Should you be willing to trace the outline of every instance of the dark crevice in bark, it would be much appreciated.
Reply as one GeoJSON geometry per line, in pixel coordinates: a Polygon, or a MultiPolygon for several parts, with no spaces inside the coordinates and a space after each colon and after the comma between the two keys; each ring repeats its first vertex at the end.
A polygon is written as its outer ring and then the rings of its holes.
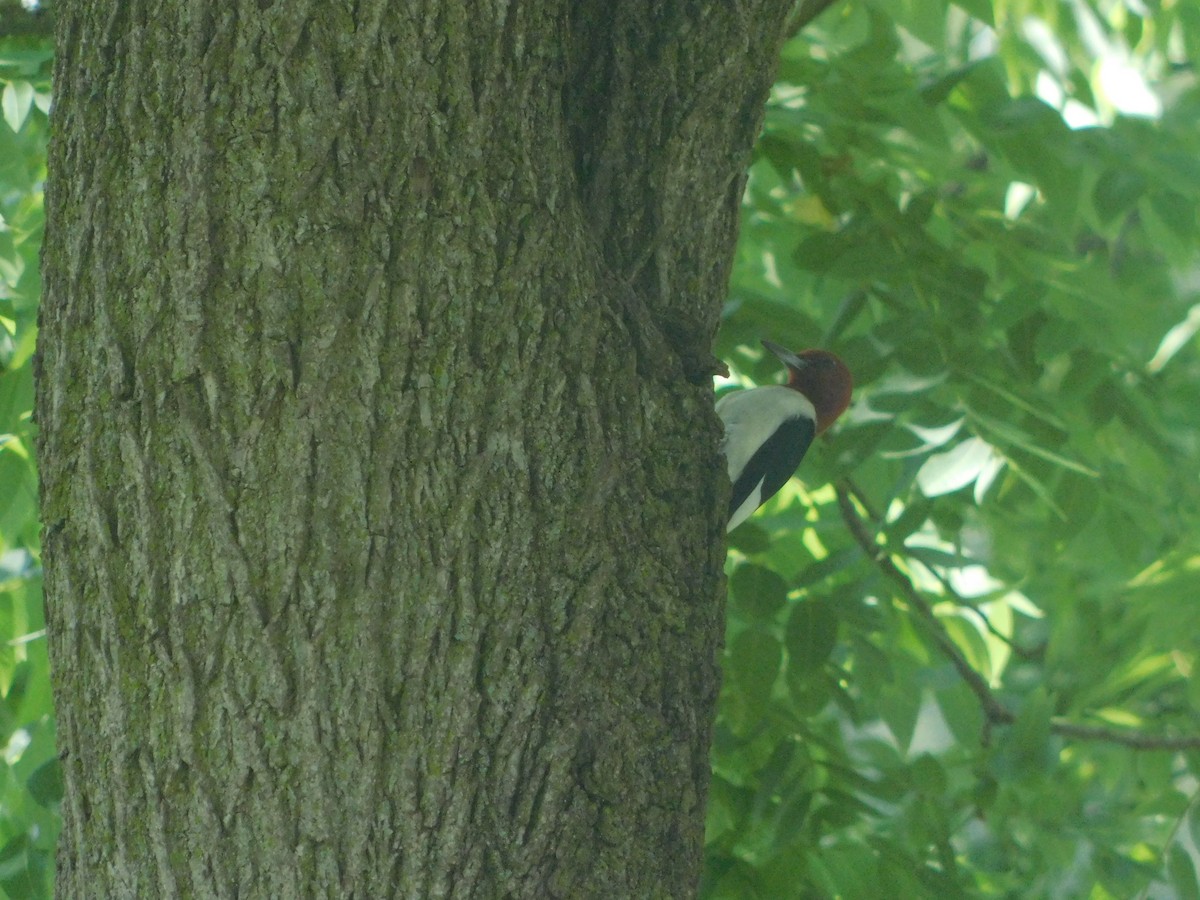
{"type": "Polygon", "coordinates": [[[651,350],[666,346],[677,360],[672,364],[690,381],[701,384],[720,366],[707,351],[716,325],[714,299],[723,294],[727,282],[729,253],[702,256],[716,234],[726,236],[736,229],[742,174],[771,78],[788,3],[765,3],[755,9],[735,5],[686,2],[649,5],[626,0],[572,4],[567,28],[570,38],[563,106],[583,213],[614,281],[629,285],[634,299],[624,302],[639,332],[651,321],[661,338],[647,341],[651,350]]]}

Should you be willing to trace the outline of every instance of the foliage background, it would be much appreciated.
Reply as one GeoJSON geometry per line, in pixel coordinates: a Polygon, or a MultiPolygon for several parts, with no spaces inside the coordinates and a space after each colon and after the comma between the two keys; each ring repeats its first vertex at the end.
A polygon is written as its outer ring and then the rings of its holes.
{"type": "MultiPolygon", "coordinates": [[[[1196,678],[1200,583],[1200,341],[1200,95],[1192,62],[1199,55],[1200,9],[1186,2],[843,0],[789,41],[751,170],[742,235],[719,350],[741,383],[778,378],[757,339],[832,347],[848,360],[859,384],[855,406],[779,497],[731,537],[726,680],[715,741],[705,897],[878,897],[882,885],[895,897],[1198,897],[1200,690],[1196,678]]],[[[31,410],[50,48],[45,39],[0,37],[0,618],[0,890],[10,897],[49,897],[59,795],[41,604],[31,410]]]]}
{"type": "Polygon", "coordinates": [[[756,348],[762,336],[796,347],[824,343],[844,355],[859,383],[855,407],[780,498],[732,535],[726,678],[714,757],[706,896],[731,897],[898,897],[1197,897],[1198,648],[1200,387],[1197,207],[1200,196],[1200,98],[1193,66],[1200,37],[1200,7],[1186,3],[928,2],[838,4],[788,44],[751,171],[741,243],[719,353],[752,381],[778,379],[777,367],[756,348]]]}
{"type": "Polygon", "coordinates": [[[57,804],[61,796],[61,782],[54,744],[54,721],[49,684],[38,549],[38,492],[32,440],[33,366],[37,301],[40,293],[39,258],[43,221],[42,202],[51,51],[45,39],[16,38],[0,41],[0,261],[0,697],[0,889],[9,897],[49,897],[52,880],[53,850],[59,827],[57,804]]]}

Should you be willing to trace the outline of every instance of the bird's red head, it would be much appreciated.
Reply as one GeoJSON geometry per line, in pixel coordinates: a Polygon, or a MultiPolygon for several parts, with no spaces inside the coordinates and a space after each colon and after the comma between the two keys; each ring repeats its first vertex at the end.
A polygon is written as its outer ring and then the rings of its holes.
{"type": "Polygon", "coordinates": [[[811,401],[817,414],[817,434],[823,432],[849,407],[853,386],[853,379],[849,370],[840,358],[831,352],[819,349],[809,349],[794,353],[765,339],[762,345],[780,359],[787,366],[789,378],[788,386],[798,391],[811,401]]]}

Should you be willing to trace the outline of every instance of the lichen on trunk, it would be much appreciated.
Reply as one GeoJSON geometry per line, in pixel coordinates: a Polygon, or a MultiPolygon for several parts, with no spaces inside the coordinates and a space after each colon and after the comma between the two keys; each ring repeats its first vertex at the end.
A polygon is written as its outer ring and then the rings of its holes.
{"type": "Polygon", "coordinates": [[[723,490],[706,356],[724,293],[744,166],[788,3],[524,3],[357,3],[104,4],[80,1],[60,8],[38,391],[48,622],[66,785],[58,896],[659,897],[693,893],[698,873],[722,620],[723,490]]]}

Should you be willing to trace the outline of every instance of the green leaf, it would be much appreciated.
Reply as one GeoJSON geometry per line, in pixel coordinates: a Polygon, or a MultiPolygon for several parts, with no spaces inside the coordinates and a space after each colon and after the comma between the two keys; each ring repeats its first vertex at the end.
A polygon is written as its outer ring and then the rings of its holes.
{"type": "Polygon", "coordinates": [[[818,600],[806,600],[794,605],[786,628],[786,644],[789,655],[789,674],[806,680],[821,671],[836,645],[838,629],[838,620],[831,603],[818,600]]]}
{"type": "Polygon", "coordinates": [[[912,741],[922,704],[922,692],[911,684],[904,684],[886,688],[881,695],[881,715],[902,751],[906,752],[912,741]]]}
{"type": "Polygon", "coordinates": [[[34,101],[34,87],[27,81],[9,81],[0,95],[0,106],[2,106],[5,120],[14,132],[19,132],[24,124],[34,101]]]}
{"type": "Polygon", "coordinates": [[[1093,203],[1102,222],[1109,223],[1119,216],[1131,211],[1147,188],[1146,180],[1140,173],[1127,167],[1117,167],[1108,170],[1100,176],[1093,191],[1093,203]]]}
{"type": "Polygon", "coordinates": [[[1175,191],[1156,191],[1150,195],[1150,202],[1153,209],[1164,223],[1182,240],[1193,240],[1197,231],[1195,209],[1195,201],[1175,191]]]}
{"type": "Polygon", "coordinates": [[[1190,854],[1186,849],[1180,847],[1172,849],[1168,856],[1168,875],[1176,896],[1180,900],[1200,900],[1200,880],[1190,854]]]}
{"type": "Polygon", "coordinates": [[[761,628],[751,628],[744,631],[735,638],[729,651],[729,674],[740,692],[751,707],[763,714],[774,683],[780,671],[782,659],[782,646],[774,635],[761,628]]]}
{"type": "Polygon", "coordinates": [[[33,799],[44,806],[51,806],[61,801],[64,789],[61,768],[57,759],[52,759],[34,771],[25,784],[33,799]]]}
{"type": "Polygon", "coordinates": [[[993,10],[993,4],[987,0],[954,0],[954,5],[959,7],[964,10],[970,15],[979,20],[990,27],[994,27],[993,10]]]}
{"type": "Polygon", "coordinates": [[[1048,693],[1040,686],[1027,696],[1008,732],[1003,736],[999,752],[995,758],[996,770],[1001,779],[1027,776],[1032,773],[1045,771],[1053,765],[1053,750],[1051,744],[1051,730],[1052,704],[1048,693]]]}
{"type": "Polygon", "coordinates": [[[783,578],[774,571],[764,566],[752,564],[743,564],[734,570],[730,578],[730,589],[736,602],[737,610],[751,620],[770,620],[787,602],[788,587],[783,578]]]}

